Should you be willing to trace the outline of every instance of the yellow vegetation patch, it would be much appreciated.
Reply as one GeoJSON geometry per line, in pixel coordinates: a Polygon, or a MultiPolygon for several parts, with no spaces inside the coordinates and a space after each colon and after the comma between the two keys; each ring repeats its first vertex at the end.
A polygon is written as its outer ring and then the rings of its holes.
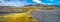
{"type": "Polygon", "coordinates": [[[37,20],[29,15],[29,13],[11,13],[9,14],[8,14],[4,16],[0,17],[0,21],[1,20],[0,22],[38,22],[37,20]]]}

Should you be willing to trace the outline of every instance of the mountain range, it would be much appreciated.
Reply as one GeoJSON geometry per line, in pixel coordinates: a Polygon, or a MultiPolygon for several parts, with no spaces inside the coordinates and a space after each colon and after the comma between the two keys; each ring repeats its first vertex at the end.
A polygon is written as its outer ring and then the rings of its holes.
{"type": "Polygon", "coordinates": [[[24,11],[20,9],[36,9],[47,10],[59,9],[60,7],[60,6],[56,5],[49,5],[37,4],[32,5],[34,4],[29,4],[31,5],[27,5],[19,7],[9,6],[0,6],[0,12],[19,12],[24,11]]]}

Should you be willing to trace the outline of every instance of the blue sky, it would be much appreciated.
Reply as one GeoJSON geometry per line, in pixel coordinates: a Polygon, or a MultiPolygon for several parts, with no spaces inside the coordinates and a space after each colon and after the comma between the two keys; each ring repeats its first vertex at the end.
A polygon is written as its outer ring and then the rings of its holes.
{"type": "Polygon", "coordinates": [[[36,3],[42,4],[53,5],[53,4],[58,5],[60,5],[60,0],[0,0],[0,6],[22,6],[32,4],[38,4],[36,3]]]}

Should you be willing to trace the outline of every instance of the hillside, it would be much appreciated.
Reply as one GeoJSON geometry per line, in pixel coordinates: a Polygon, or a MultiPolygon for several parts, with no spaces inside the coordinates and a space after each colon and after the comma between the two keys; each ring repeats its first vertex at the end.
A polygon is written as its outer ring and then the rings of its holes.
{"type": "Polygon", "coordinates": [[[30,4],[31,5],[27,5],[20,7],[8,6],[0,6],[0,12],[22,12],[23,10],[26,11],[25,9],[29,9],[30,11],[30,9],[35,10],[35,9],[44,10],[51,10],[60,8],[60,6],[54,5],[49,5],[37,4],[34,5],[30,4]]]}

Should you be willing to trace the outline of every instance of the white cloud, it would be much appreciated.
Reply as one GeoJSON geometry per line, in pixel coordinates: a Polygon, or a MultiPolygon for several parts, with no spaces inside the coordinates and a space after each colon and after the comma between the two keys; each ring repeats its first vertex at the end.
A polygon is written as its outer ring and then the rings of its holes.
{"type": "Polygon", "coordinates": [[[16,2],[12,1],[9,2],[9,1],[0,0],[0,6],[21,6],[25,5],[26,2],[19,2],[18,0],[14,1],[16,2]]]}
{"type": "MultiPolygon", "coordinates": [[[[40,0],[31,0],[37,3],[44,4],[46,5],[47,4],[45,3],[44,3],[40,0]]],[[[47,5],[51,5],[51,3],[48,3],[47,5]]],[[[53,1],[54,0],[52,0],[52,1],[53,1]]]]}
{"type": "Polygon", "coordinates": [[[45,3],[43,3],[39,0],[33,0],[34,2],[43,4],[45,3]]]}

